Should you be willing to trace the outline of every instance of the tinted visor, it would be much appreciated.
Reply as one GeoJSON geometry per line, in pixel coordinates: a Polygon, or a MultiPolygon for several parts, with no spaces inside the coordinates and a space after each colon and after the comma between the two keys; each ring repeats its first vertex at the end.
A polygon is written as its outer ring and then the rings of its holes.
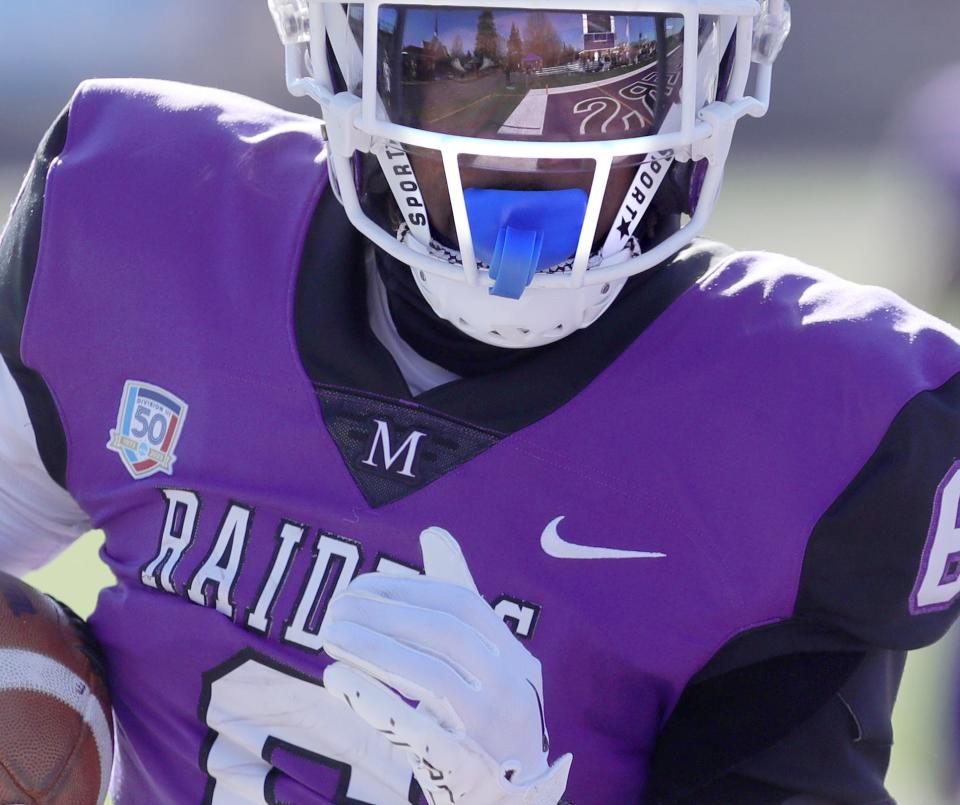
{"type": "MultiPolygon", "coordinates": [[[[400,6],[381,6],[378,21],[378,86],[382,110],[391,122],[436,133],[499,140],[570,142],[624,139],[671,132],[679,125],[679,116],[667,114],[678,100],[683,80],[684,18],[662,14],[615,14],[598,11],[578,12],[400,6]]],[[[350,23],[361,45],[362,6],[349,6],[350,23]]],[[[702,18],[699,38],[702,46],[715,30],[717,18],[702,18]]]]}

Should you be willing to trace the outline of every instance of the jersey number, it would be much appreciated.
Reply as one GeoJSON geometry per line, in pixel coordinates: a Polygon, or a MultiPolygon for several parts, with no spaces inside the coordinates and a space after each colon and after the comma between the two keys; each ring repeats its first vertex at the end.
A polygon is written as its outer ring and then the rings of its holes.
{"type": "Polygon", "coordinates": [[[236,805],[240,803],[289,803],[296,800],[298,790],[312,803],[319,793],[342,805],[407,805],[420,802],[420,790],[408,768],[386,741],[380,740],[345,704],[327,692],[321,682],[278,664],[258,652],[246,650],[205,674],[199,715],[210,730],[199,761],[209,778],[203,805],[236,805]],[[285,755],[297,770],[296,779],[277,770],[285,755]]]}
{"type": "Polygon", "coordinates": [[[941,610],[949,607],[960,593],[960,461],[951,468],[938,488],[930,528],[917,583],[911,601],[911,608],[915,613],[941,610]]]}

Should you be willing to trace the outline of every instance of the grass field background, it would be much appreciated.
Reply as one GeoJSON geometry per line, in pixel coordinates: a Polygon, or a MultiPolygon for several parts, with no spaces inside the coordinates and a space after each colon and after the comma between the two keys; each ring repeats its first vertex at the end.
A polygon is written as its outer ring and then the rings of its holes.
{"type": "MultiPolygon", "coordinates": [[[[816,152],[787,159],[734,157],[725,191],[709,234],[740,248],[761,248],[783,252],[856,280],[885,285],[952,321],[960,321],[960,299],[948,289],[945,235],[957,227],[946,216],[941,199],[886,154],[816,152]]],[[[951,666],[955,647],[953,637],[930,649],[912,654],[895,714],[896,744],[889,781],[892,793],[905,805],[949,805],[944,783],[950,752],[945,734],[952,701],[951,666]]],[[[112,581],[96,554],[103,536],[92,532],[50,565],[29,577],[29,582],[60,597],[84,616],[93,610],[98,590],[112,581]]],[[[12,199],[23,165],[0,171],[0,205],[12,199]]]]}

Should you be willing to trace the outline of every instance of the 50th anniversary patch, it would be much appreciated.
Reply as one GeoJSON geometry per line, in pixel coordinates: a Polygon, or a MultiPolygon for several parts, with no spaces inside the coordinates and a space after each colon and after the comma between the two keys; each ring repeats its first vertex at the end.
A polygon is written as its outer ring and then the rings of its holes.
{"type": "Polygon", "coordinates": [[[118,454],[130,474],[136,479],[142,479],[159,472],[172,475],[172,467],[176,459],[175,450],[187,412],[187,404],[166,390],[144,382],[128,380],[125,384],[117,419],[117,428],[111,430],[107,447],[118,454]]]}

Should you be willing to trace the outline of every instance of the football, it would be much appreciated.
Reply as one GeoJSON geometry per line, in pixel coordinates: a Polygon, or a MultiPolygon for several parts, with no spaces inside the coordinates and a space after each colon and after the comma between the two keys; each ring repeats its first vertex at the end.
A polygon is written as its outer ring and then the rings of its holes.
{"type": "Polygon", "coordinates": [[[112,719],[106,682],[96,647],[83,622],[65,607],[16,578],[0,573],[0,804],[5,805],[96,805],[106,798],[112,763],[112,719]]]}

